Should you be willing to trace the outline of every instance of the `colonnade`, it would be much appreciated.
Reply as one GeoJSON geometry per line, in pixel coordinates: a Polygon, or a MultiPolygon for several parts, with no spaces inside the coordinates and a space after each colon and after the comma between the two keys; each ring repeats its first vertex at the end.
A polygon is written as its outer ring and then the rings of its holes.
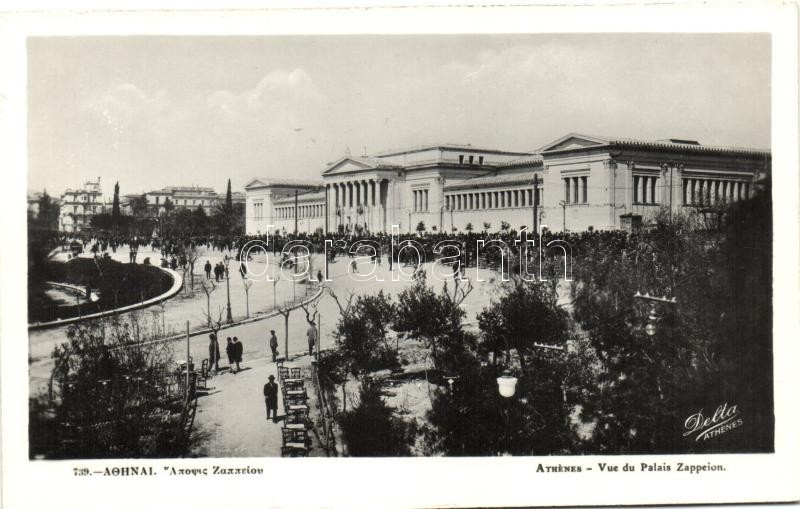
{"type": "Polygon", "coordinates": [[[746,199],[750,196],[750,182],[744,181],[725,180],[708,178],[683,178],[683,203],[686,205],[709,205],[746,199]]]}
{"type": "Polygon", "coordinates": [[[359,179],[328,184],[326,188],[331,209],[329,212],[331,216],[331,228],[337,228],[339,224],[347,225],[352,224],[366,225],[370,229],[376,229],[385,230],[388,212],[391,207],[391,183],[386,179],[359,179]],[[387,182],[386,192],[382,192],[383,182],[387,182]]]}
{"type": "Polygon", "coordinates": [[[564,200],[566,204],[587,203],[588,201],[588,176],[576,176],[574,177],[567,177],[562,179],[564,183],[565,196],[564,200]]]}
{"type": "MultiPolygon", "coordinates": [[[[325,208],[324,204],[309,204],[307,205],[297,205],[297,211],[298,219],[324,216],[325,208]]],[[[295,208],[294,203],[290,205],[282,206],[276,206],[275,211],[277,219],[295,219],[295,208]]]]}
{"type": "MultiPolygon", "coordinates": [[[[512,207],[528,207],[533,206],[533,188],[519,189],[482,192],[458,193],[453,193],[445,195],[445,204],[446,210],[471,210],[492,209],[512,207]]],[[[543,190],[540,186],[539,191],[539,203],[542,204],[543,190]]]]}

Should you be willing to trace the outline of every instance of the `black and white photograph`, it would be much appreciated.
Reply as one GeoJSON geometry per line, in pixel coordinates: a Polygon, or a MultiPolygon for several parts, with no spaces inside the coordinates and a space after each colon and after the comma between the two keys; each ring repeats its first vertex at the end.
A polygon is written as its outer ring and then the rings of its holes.
{"type": "Polygon", "coordinates": [[[193,461],[246,459],[236,474],[260,474],[258,458],[274,458],[267,468],[302,468],[316,457],[330,471],[346,458],[460,458],[531,459],[531,475],[614,472],[624,465],[639,473],[725,476],[727,458],[759,461],[776,453],[776,344],[797,335],[774,327],[776,279],[787,277],[773,261],[781,246],[773,195],[787,167],[774,165],[774,40],[770,32],[699,32],[375,33],[265,34],[141,34],[31,35],[25,39],[25,146],[26,232],[2,257],[26,275],[27,289],[17,292],[19,318],[27,316],[27,458],[32,467],[69,468],[69,475],[106,475],[110,466],[125,467],[124,475],[170,476],[193,461]]]}

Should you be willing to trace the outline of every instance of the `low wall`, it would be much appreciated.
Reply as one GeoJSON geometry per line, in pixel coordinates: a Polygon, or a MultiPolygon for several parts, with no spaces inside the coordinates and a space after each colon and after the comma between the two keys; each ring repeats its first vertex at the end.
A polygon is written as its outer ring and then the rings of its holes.
{"type": "Polygon", "coordinates": [[[106,317],[148,307],[171,298],[178,294],[182,290],[183,284],[183,279],[182,275],[171,269],[153,265],[151,266],[167,273],[172,277],[173,281],[171,288],[166,292],[150,299],[134,304],[98,313],[60,320],[56,320],[48,322],[39,322],[28,325],[28,330],[37,330],[63,326],[68,325],[82,321],[106,317]]]}

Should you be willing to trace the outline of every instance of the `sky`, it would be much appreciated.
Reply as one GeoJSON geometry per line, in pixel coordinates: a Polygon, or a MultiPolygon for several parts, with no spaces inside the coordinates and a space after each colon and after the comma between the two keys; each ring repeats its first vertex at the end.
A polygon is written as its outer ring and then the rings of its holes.
{"type": "Polygon", "coordinates": [[[208,185],[223,193],[229,177],[236,192],[255,177],[317,179],[327,164],[349,153],[356,155],[425,144],[452,143],[530,152],[570,132],[647,139],[681,138],[698,140],[701,144],[763,148],[770,147],[770,39],[764,34],[716,34],[470,35],[365,35],[361,36],[91,37],[31,38],[28,42],[28,189],[56,194],[100,176],[105,195],[112,194],[114,182],[119,181],[121,194],[138,193],[171,185],[208,185]]]}

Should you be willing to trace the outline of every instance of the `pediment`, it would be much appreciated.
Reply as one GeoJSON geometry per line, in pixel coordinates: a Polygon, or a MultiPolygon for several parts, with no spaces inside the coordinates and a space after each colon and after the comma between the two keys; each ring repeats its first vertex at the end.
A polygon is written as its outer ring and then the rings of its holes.
{"type": "Polygon", "coordinates": [[[248,189],[252,188],[263,187],[267,185],[267,182],[261,179],[257,178],[256,178],[247,183],[244,187],[244,189],[248,189]]]}
{"type": "Polygon", "coordinates": [[[326,170],[322,174],[328,176],[339,174],[344,174],[357,172],[367,170],[374,170],[376,167],[365,162],[356,160],[352,158],[346,157],[335,162],[326,170]]]}
{"type": "Polygon", "coordinates": [[[541,152],[578,149],[608,144],[610,140],[591,136],[581,135],[572,133],[556,140],[546,145],[538,151],[541,152]]]}

